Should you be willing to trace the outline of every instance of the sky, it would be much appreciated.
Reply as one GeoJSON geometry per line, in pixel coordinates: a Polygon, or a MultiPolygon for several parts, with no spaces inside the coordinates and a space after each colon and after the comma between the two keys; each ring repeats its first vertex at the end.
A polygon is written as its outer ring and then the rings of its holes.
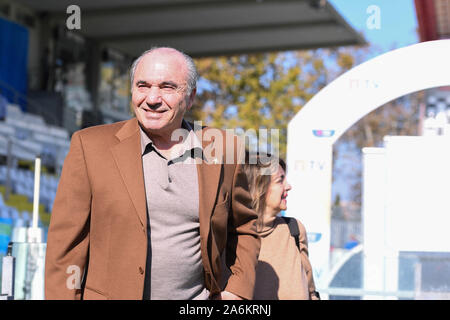
{"type": "Polygon", "coordinates": [[[410,45],[418,42],[417,27],[417,21],[415,9],[414,0],[327,0],[346,20],[356,31],[362,32],[367,41],[378,46],[385,52],[398,48],[410,45]],[[376,17],[376,11],[370,6],[376,6],[379,10],[379,28],[374,28],[374,21],[372,17],[376,17]]]}
{"type": "MultiPolygon", "coordinates": [[[[419,42],[417,31],[417,21],[414,3],[414,0],[328,0],[334,7],[356,31],[360,32],[369,43],[377,48],[375,55],[383,53],[399,48],[414,44],[419,42]],[[373,26],[376,21],[370,18],[374,16],[375,12],[371,6],[376,6],[379,13],[379,28],[368,27],[368,19],[369,21],[369,26],[373,26]]],[[[351,194],[349,180],[355,177],[353,172],[353,168],[358,165],[362,165],[361,159],[352,152],[347,152],[344,150],[340,150],[341,156],[335,165],[340,169],[333,182],[332,193],[332,200],[338,193],[343,201],[347,201],[351,199],[351,194]]],[[[341,144],[341,149],[345,147],[341,144]]]]}

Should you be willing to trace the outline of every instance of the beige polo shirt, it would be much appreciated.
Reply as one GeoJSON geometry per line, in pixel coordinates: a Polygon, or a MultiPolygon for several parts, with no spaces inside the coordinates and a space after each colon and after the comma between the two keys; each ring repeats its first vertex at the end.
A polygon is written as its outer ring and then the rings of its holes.
{"type": "Polygon", "coordinates": [[[148,220],[148,249],[144,295],[144,299],[167,299],[171,300],[208,299],[209,293],[204,284],[203,269],[200,246],[199,215],[199,198],[197,168],[194,157],[201,157],[201,143],[188,123],[184,121],[182,125],[185,130],[184,141],[176,148],[179,152],[170,159],[166,159],[159,151],[141,128],[142,160],[146,193],[148,220]]]}

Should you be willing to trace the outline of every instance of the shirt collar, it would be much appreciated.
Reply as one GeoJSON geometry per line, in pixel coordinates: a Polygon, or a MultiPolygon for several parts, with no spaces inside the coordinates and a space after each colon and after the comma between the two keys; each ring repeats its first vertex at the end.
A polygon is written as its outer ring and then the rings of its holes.
{"type": "MultiPolygon", "coordinates": [[[[184,152],[188,150],[196,149],[198,148],[202,150],[202,145],[194,131],[192,127],[188,122],[183,119],[181,128],[187,130],[187,137],[186,135],[182,144],[184,152]]],[[[144,155],[147,148],[155,148],[151,139],[144,131],[141,126],[139,126],[140,130],[141,142],[141,154],[144,155]]]]}

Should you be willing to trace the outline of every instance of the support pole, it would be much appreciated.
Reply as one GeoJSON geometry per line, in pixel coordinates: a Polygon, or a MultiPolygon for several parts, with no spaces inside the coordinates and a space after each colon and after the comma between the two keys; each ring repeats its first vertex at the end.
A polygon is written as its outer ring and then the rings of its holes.
{"type": "Polygon", "coordinates": [[[42,242],[42,230],[38,227],[39,215],[39,205],[40,183],[41,159],[38,156],[35,160],[35,166],[34,187],[33,210],[32,224],[28,231],[28,242],[34,243],[38,243],[42,242]]]}
{"type": "Polygon", "coordinates": [[[7,255],[3,257],[2,266],[2,278],[1,289],[0,300],[14,300],[14,292],[15,270],[15,259],[12,255],[12,244],[10,241],[8,248],[7,255]]]}

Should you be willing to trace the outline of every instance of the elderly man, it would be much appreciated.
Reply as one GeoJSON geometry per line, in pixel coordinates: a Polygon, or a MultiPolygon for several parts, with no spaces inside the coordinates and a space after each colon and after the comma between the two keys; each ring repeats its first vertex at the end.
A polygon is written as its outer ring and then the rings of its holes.
{"type": "Polygon", "coordinates": [[[183,119],[185,112],[191,108],[196,92],[197,71],[191,58],[173,48],[154,48],[144,53],[134,62],[131,70],[132,92],[132,103],[136,117],[130,120],[88,128],[74,133],[69,152],[65,161],[55,200],[48,235],[45,277],[45,294],[48,299],[252,299],[255,271],[260,244],[254,225],[257,217],[251,205],[247,180],[238,161],[223,163],[222,158],[237,160],[240,156],[235,136],[232,144],[226,139],[214,145],[215,139],[204,139],[212,129],[195,127],[183,119]],[[231,273],[224,289],[221,284],[225,271],[231,273]],[[229,269],[224,271],[222,258],[225,254],[229,269]]]}

